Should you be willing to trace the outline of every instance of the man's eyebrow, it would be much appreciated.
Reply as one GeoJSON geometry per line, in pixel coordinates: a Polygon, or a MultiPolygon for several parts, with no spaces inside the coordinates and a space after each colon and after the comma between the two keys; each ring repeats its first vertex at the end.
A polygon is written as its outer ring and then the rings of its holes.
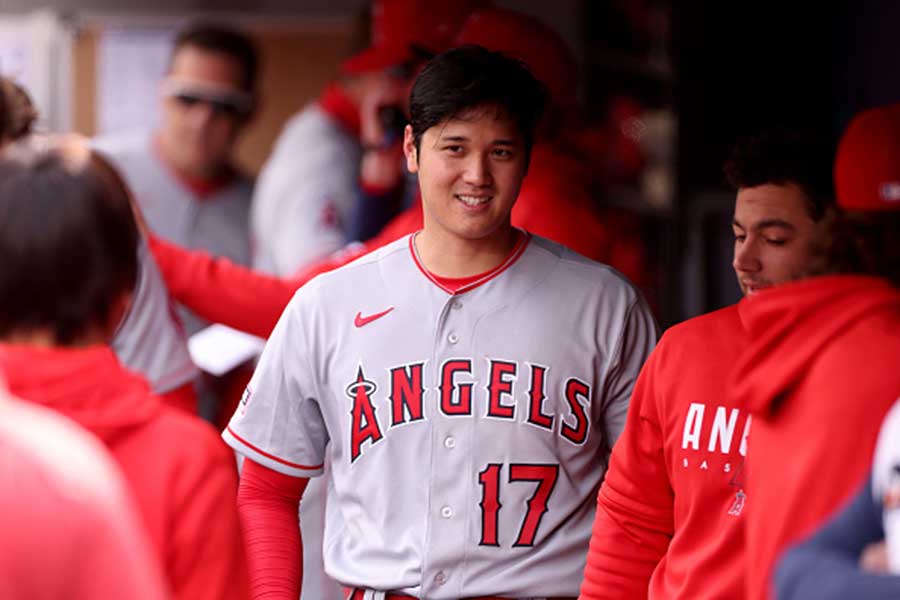
{"type": "Polygon", "coordinates": [[[452,136],[441,136],[440,141],[444,142],[448,141],[455,142],[467,141],[468,139],[467,137],[459,135],[452,136]]]}
{"type": "Polygon", "coordinates": [[[502,139],[498,139],[493,141],[493,145],[508,146],[515,146],[516,144],[517,143],[513,140],[502,139]]]}
{"type": "Polygon", "coordinates": [[[797,228],[792,224],[781,219],[774,218],[772,219],[767,219],[756,223],[754,227],[756,230],[760,230],[770,228],[778,228],[787,229],[793,231],[797,228]]]}

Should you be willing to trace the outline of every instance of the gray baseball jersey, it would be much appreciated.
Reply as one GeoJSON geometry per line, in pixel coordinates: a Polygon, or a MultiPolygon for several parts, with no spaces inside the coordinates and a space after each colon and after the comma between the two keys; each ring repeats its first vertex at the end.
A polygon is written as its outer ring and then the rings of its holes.
{"type": "Polygon", "coordinates": [[[577,596],[595,510],[595,495],[602,478],[609,450],[623,428],[632,386],[656,339],[656,326],[640,295],[618,273],[546,239],[527,235],[508,261],[487,275],[452,294],[422,267],[410,235],[337,270],[316,278],[297,292],[270,338],[245,397],[223,435],[233,448],[255,461],[286,474],[304,477],[318,476],[327,457],[333,483],[328,496],[324,547],[326,572],[344,585],[397,592],[435,600],[477,596],[577,596]]]}
{"type": "Polygon", "coordinates": [[[349,220],[357,190],[362,149],[359,142],[317,103],[312,103],[288,121],[278,139],[272,153],[260,173],[251,210],[251,224],[256,245],[254,263],[257,268],[280,275],[292,275],[299,269],[342,248],[346,242],[345,225],[349,220]]]}
{"type": "Polygon", "coordinates": [[[149,382],[155,393],[166,393],[194,380],[200,374],[189,354],[185,332],[175,313],[165,283],[146,242],[142,240],[138,253],[140,270],[131,305],[113,338],[112,346],[122,364],[132,371],[142,374],[149,382]]]}
{"type": "MultiPolygon", "coordinates": [[[[249,211],[253,188],[252,180],[239,177],[223,187],[201,196],[178,178],[170,167],[164,164],[150,134],[146,132],[132,132],[94,140],[94,146],[112,161],[119,170],[133,193],[150,228],[160,236],[184,247],[205,250],[215,255],[226,257],[239,264],[250,265],[249,211]]],[[[180,314],[190,334],[208,324],[185,310],[180,314]]]]}

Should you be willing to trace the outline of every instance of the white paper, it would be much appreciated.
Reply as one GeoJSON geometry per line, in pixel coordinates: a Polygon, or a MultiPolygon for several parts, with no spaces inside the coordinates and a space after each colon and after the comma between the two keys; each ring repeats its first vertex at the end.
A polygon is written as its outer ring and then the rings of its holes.
{"type": "Polygon", "coordinates": [[[236,367],[260,355],[265,344],[265,340],[220,324],[214,324],[190,336],[188,343],[188,349],[195,364],[203,371],[216,376],[221,376],[236,367]]]}

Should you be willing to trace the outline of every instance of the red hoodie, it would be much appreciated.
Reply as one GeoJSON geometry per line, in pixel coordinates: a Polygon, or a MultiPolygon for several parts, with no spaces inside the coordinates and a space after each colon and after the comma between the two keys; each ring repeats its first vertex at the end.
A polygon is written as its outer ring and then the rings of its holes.
{"type": "Polygon", "coordinates": [[[727,377],[745,347],[746,338],[736,305],[676,325],[666,332],[644,366],[634,389],[625,430],[613,449],[608,470],[601,489],[581,594],[582,600],[661,598],[740,598],[743,594],[743,502],[745,497],[741,479],[750,420],[744,408],[726,395],[727,377]]]}
{"type": "Polygon", "coordinates": [[[240,600],[248,597],[246,566],[236,508],[237,475],[233,456],[212,428],[200,420],[162,404],[143,379],[123,369],[110,348],[102,346],[78,349],[41,348],[0,345],[0,370],[5,376],[12,394],[60,412],[100,438],[117,461],[134,496],[150,538],[158,553],[175,598],[183,600],[240,600]]]}
{"type": "Polygon", "coordinates": [[[753,416],[746,472],[748,495],[746,510],[747,597],[753,599],[773,597],[770,579],[773,566],[784,548],[809,533],[857,491],[871,465],[873,451],[882,418],[900,394],[900,293],[883,280],[858,276],[832,276],[815,278],[766,290],[741,301],[739,309],[751,343],[733,373],[733,400],[747,406],[753,416]]]}

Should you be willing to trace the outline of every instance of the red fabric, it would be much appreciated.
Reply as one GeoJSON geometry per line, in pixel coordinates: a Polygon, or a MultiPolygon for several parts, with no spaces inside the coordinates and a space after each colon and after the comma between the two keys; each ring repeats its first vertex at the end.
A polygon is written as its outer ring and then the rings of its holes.
{"type": "Polygon", "coordinates": [[[297,600],[300,596],[302,576],[302,546],[298,520],[299,503],[309,479],[285,475],[261,465],[249,459],[244,459],[238,495],[238,508],[247,545],[252,600],[297,600]]]}
{"type": "Polygon", "coordinates": [[[111,349],[99,346],[81,349],[44,349],[0,344],[0,370],[6,377],[12,393],[60,412],[100,438],[117,461],[133,493],[150,538],[159,555],[175,599],[243,599],[248,596],[247,577],[242,540],[234,501],[237,486],[234,456],[208,424],[164,405],[150,390],[146,381],[121,367],[111,349]]]}
{"type": "Polygon", "coordinates": [[[871,465],[873,451],[882,418],[900,394],[900,370],[896,361],[900,353],[900,294],[883,280],[855,276],[822,277],[765,290],[744,299],[738,306],[751,343],[735,368],[732,388],[735,401],[749,407],[753,416],[746,472],[748,494],[746,514],[747,598],[771,598],[770,578],[773,565],[784,548],[814,530],[858,489],[871,465]]]}
{"type": "Polygon", "coordinates": [[[158,395],[167,405],[185,412],[186,414],[197,415],[197,406],[198,398],[196,390],[192,381],[167,392],[158,395]]]}
{"type": "Polygon", "coordinates": [[[361,119],[358,106],[352,102],[352,101],[336,82],[332,82],[326,86],[318,100],[320,106],[325,112],[331,116],[351,135],[355,138],[359,140],[361,128],[361,119]]]}
{"type": "Polygon", "coordinates": [[[299,285],[297,281],[287,280],[265,275],[237,265],[224,258],[213,258],[205,252],[187,250],[151,235],[150,246],[171,295],[177,300],[207,320],[225,324],[237,329],[262,337],[268,337],[281,314],[299,285]]]}
{"type": "Polygon", "coordinates": [[[735,305],[688,321],[668,330],[642,369],[633,394],[624,432],[614,447],[599,499],[581,593],[582,600],[655,598],[741,598],[743,591],[743,513],[735,504],[742,489],[742,437],[748,420],[744,408],[727,397],[728,375],[737,361],[747,339],[735,305]],[[728,419],[735,415],[729,443],[723,451],[721,437],[711,435],[717,412],[728,419]]]}
{"type": "Polygon", "coordinates": [[[44,409],[8,398],[0,386],[0,522],[0,598],[36,600],[93,600],[111,598],[126,598],[132,600],[162,600],[170,597],[156,556],[152,551],[116,469],[96,440],[68,420],[44,409]]]}

